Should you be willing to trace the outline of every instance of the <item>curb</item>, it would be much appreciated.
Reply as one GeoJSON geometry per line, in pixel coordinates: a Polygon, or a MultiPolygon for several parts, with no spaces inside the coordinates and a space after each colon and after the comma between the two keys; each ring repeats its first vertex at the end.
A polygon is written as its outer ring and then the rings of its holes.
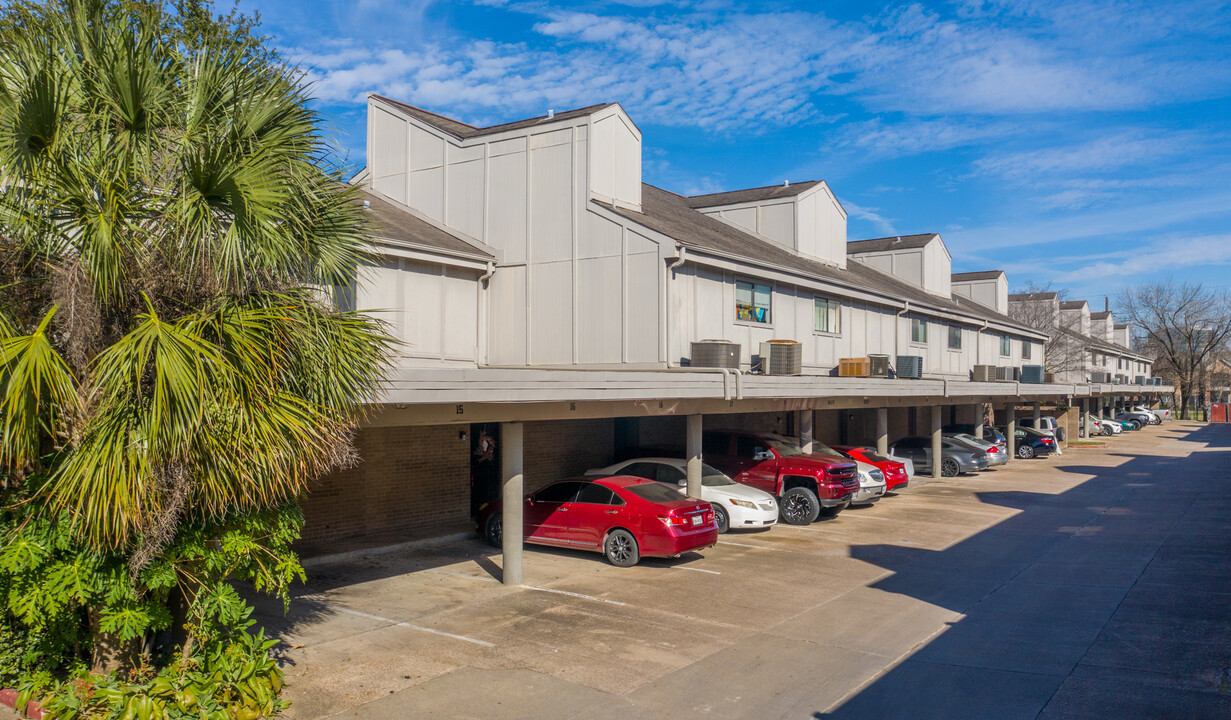
{"type": "Polygon", "coordinates": [[[16,711],[16,704],[18,693],[16,689],[8,688],[0,689],[0,704],[14,709],[18,716],[22,716],[30,718],[33,720],[42,720],[44,712],[41,706],[38,702],[32,700],[27,703],[25,715],[16,711]]]}

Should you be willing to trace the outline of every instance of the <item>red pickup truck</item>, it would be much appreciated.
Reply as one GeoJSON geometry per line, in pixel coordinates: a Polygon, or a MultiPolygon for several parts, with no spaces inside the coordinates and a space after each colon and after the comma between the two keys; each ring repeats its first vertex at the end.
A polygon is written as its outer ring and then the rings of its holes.
{"type": "Polygon", "coordinates": [[[849,505],[851,497],[859,488],[858,467],[848,459],[837,456],[807,454],[793,441],[774,434],[743,431],[714,430],[703,433],[702,454],[705,463],[721,470],[737,482],[769,492],[778,497],[781,519],[788,524],[805,525],[816,520],[823,508],[832,516],[849,505]]]}

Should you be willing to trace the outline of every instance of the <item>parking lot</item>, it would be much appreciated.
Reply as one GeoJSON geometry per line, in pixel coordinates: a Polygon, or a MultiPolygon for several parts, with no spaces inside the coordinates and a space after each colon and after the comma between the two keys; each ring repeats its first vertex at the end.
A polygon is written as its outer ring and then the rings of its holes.
{"type": "Polygon", "coordinates": [[[258,602],[264,626],[282,639],[291,717],[589,718],[1188,717],[1231,717],[1231,521],[1231,427],[1174,422],[1111,439],[1106,449],[1070,449],[1061,457],[1016,462],[998,470],[916,485],[877,504],[806,526],[722,535],[718,546],[674,560],[646,560],[631,570],[611,567],[597,554],[528,547],[522,587],[501,586],[498,553],[477,539],[350,557],[316,566],[284,618],[280,603],[258,602]]]}

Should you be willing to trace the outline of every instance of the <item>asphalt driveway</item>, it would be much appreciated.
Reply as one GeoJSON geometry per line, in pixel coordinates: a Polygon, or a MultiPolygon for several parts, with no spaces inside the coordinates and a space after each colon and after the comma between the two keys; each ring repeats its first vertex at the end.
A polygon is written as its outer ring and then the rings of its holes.
{"type": "Polygon", "coordinates": [[[1070,449],[1062,457],[1020,462],[989,472],[929,483],[808,527],[727,534],[715,548],[672,561],[647,560],[631,570],[611,567],[597,554],[528,548],[522,587],[506,588],[498,582],[500,557],[477,539],[361,556],[309,568],[310,581],[283,617],[280,604],[260,602],[261,621],[282,640],[291,717],[406,718],[872,718],[929,717],[1046,718],[1231,718],[1231,427],[1174,422],[1112,439],[1107,449],[1070,449]]]}

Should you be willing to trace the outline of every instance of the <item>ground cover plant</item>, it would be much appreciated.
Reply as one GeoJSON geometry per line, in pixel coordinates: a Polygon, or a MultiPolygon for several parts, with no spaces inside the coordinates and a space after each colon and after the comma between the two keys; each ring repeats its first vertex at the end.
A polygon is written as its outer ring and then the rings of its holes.
{"type": "Polygon", "coordinates": [[[356,409],[373,399],[385,366],[389,338],[375,320],[336,308],[330,290],[348,286],[367,254],[363,212],[330,164],[330,151],[300,76],[262,43],[253,17],[213,15],[205,0],[183,0],[169,9],[145,0],[67,0],[42,4],[13,2],[0,9],[0,492],[0,686],[20,688],[19,704],[35,698],[56,718],[256,718],[280,710],[281,673],[269,655],[271,641],[251,631],[251,609],[232,586],[236,580],[284,598],[303,571],[291,546],[303,524],[296,500],[317,475],[352,461],[356,409]]]}

